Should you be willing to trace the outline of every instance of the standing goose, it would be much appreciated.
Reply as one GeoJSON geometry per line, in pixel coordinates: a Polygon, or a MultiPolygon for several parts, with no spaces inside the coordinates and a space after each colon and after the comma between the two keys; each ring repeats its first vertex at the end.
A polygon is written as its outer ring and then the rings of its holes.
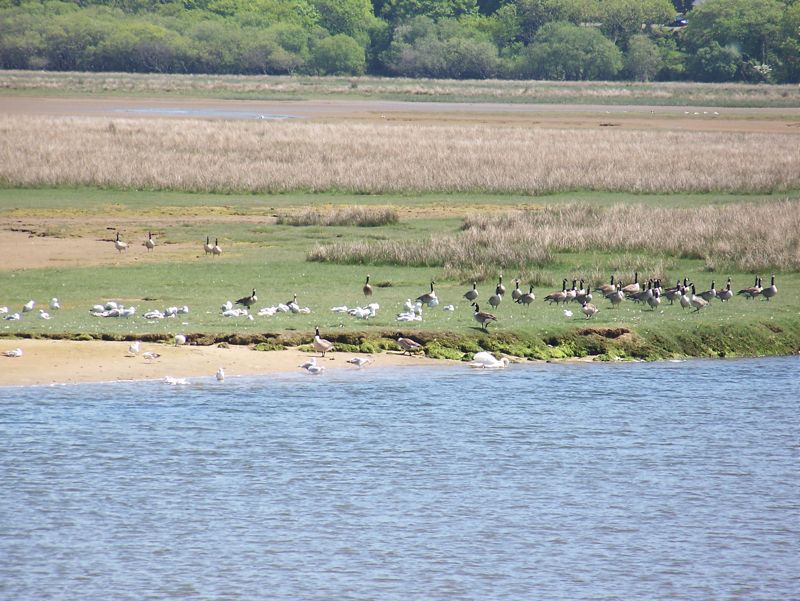
{"type": "Polygon", "coordinates": [[[583,280],[581,280],[579,289],[575,299],[581,305],[585,302],[590,303],[593,298],[592,292],[588,288],[584,288],[584,284],[583,280]]]}
{"type": "Polygon", "coordinates": [[[148,239],[142,244],[146,247],[148,252],[153,250],[154,249],[156,244],[152,237],[152,233],[148,231],[148,239]]]}
{"type": "Polygon", "coordinates": [[[604,284],[594,289],[596,292],[600,292],[604,297],[616,291],[615,276],[612,274],[610,278],[610,284],[604,284]]]}
{"type": "Polygon", "coordinates": [[[660,293],[658,288],[654,288],[652,294],[647,300],[647,304],[654,310],[660,305],[660,293]]]}
{"type": "Polygon", "coordinates": [[[496,287],[496,294],[502,296],[506,294],[506,287],[502,284],[503,277],[501,274],[499,277],[498,283],[496,287]]]}
{"type": "Polygon", "coordinates": [[[215,239],[215,243],[212,249],[212,252],[214,256],[218,256],[222,254],[222,250],[218,243],[218,239],[216,237],[215,239]]]}
{"type": "Polygon", "coordinates": [[[725,302],[731,299],[733,295],[731,288],[731,279],[729,276],[727,280],[726,286],[723,290],[719,291],[716,296],[721,302],[725,302]]]}
{"type": "Polygon", "coordinates": [[[234,302],[235,304],[244,306],[244,307],[248,308],[257,302],[256,291],[254,287],[251,295],[243,297],[234,302]]]}
{"type": "Polygon", "coordinates": [[[207,236],[205,244],[203,246],[205,254],[206,255],[212,254],[214,249],[213,245],[210,244],[210,238],[211,237],[207,236]]]}
{"type": "Polygon", "coordinates": [[[669,300],[671,305],[682,296],[682,289],[681,285],[680,280],[676,280],[676,286],[668,289],[664,291],[664,296],[669,300]]]}
{"type": "Polygon", "coordinates": [[[708,291],[701,292],[699,296],[708,302],[712,299],[716,297],[715,281],[712,279],[711,287],[708,291]]]}
{"type": "Polygon", "coordinates": [[[594,304],[584,301],[582,304],[582,311],[586,316],[587,320],[600,311],[594,304]]]}
{"type": "Polygon", "coordinates": [[[620,285],[617,283],[615,291],[608,294],[604,297],[609,300],[614,308],[618,307],[621,303],[624,300],[625,296],[620,285]]]}
{"type": "Polygon", "coordinates": [[[555,292],[546,296],[543,300],[553,303],[565,302],[567,298],[567,292],[566,288],[567,284],[567,280],[566,278],[562,280],[562,290],[559,292],[555,292]]]}
{"type": "Polygon", "coordinates": [[[399,336],[396,341],[403,351],[403,354],[407,353],[410,355],[416,352],[424,352],[424,347],[420,344],[412,339],[399,336]]]}
{"type": "Polygon", "coordinates": [[[517,302],[522,295],[523,294],[519,287],[520,282],[519,279],[515,279],[515,287],[512,291],[511,296],[512,294],[512,300],[516,302],[517,302]]]}
{"type": "Polygon", "coordinates": [[[577,295],[577,280],[573,278],[571,288],[565,291],[566,295],[565,302],[570,301],[575,299],[577,295]]]}
{"type": "Polygon", "coordinates": [[[761,282],[763,282],[759,276],[756,276],[754,286],[740,290],[737,294],[742,295],[749,299],[752,299],[756,296],[760,295],[762,290],[761,282]]]}
{"type": "Polygon", "coordinates": [[[122,251],[126,251],[128,247],[128,244],[121,240],[119,232],[117,232],[116,237],[115,243],[114,244],[116,249],[121,253],[122,251]]]}
{"type": "Polygon", "coordinates": [[[373,288],[372,287],[369,283],[370,277],[369,273],[366,277],[366,280],[364,285],[362,289],[362,291],[365,297],[369,297],[372,296],[373,292],[373,288]]]}
{"type": "Polygon", "coordinates": [[[634,294],[640,291],[641,287],[638,281],[638,272],[635,273],[634,283],[624,286],[622,289],[623,294],[627,295],[634,294]]]}
{"type": "Polygon", "coordinates": [[[523,304],[527,307],[535,300],[535,296],[533,292],[533,285],[529,285],[529,292],[522,294],[516,302],[523,304]]]}
{"type": "Polygon", "coordinates": [[[775,284],[775,276],[776,275],[772,274],[771,279],[771,284],[769,287],[762,289],[760,294],[768,301],[773,297],[777,295],[778,290],[775,284]]]}
{"type": "Polygon", "coordinates": [[[487,330],[489,322],[498,320],[493,314],[482,311],[481,312],[478,303],[473,303],[475,310],[473,314],[473,318],[479,323],[480,323],[483,330],[487,330]]]}
{"type": "Polygon", "coordinates": [[[425,293],[416,298],[415,300],[424,304],[438,303],[438,299],[434,290],[435,281],[431,281],[430,286],[430,293],[425,293]]]}
{"type": "Polygon", "coordinates": [[[326,352],[330,351],[334,349],[334,344],[327,340],[320,337],[319,327],[317,326],[315,329],[315,334],[313,342],[313,347],[316,351],[320,352],[322,357],[324,357],[326,352]]]}
{"type": "Polygon", "coordinates": [[[500,305],[503,299],[503,295],[496,291],[496,293],[489,298],[488,301],[492,308],[495,309],[500,305]]]}
{"type": "Polygon", "coordinates": [[[478,297],[477,284],[474,280],[472,284],[472,289],[467,291],[463,296],[466,300],[471,301],[475,301],[478,297]]]}
{"type": "Polygon", "coordinates": [[[692,293],[690,299],[691,305],[695,308],[695,312],[699,311],[708,305],[708,301],[701,297],[696,295],[696,292],[694,284],[691,285],[692,293]]]}

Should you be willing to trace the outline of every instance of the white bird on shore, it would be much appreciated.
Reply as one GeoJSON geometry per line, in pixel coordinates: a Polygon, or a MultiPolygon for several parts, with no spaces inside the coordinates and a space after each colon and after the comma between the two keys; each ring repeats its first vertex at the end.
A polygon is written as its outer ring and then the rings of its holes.
{"type": "Polygon", "coordinates": [[[372,361],[371,358],[358,357],[354,357],[346,361],[347,363],[355,365],[360,368],[372,361]]]}
{"type": "Polygon", "coordinates": [[[233,309],[233,303],[231,300],[227,300],[220,308],[221,312],[229,311],[229,310],[233,309]]]}
{"type": "Polygon", "coordinates": [[[307,369],[312,366],[316,365],[316,357],[312,357],[308,359],[303,363],[298,366],[299,367],[303,369],[307,369]]]}
{"type": "Polygon", "coordinates": [[[455,306],[451,304],[447,305],[446,304],[443,308],[443,311],[451,312],[455,311],[455,306]]]}
{"type": "Polygon", "coordinates": [[[468,364],[473,368],[494,369],[501,369],[506,368],[509,364],[509,359],[505,357],[498,359],[490,353],[485,351],[482,351],[475,354],[472,361],[468,364]]]}
{"type": "Polygon", "coordinates": [[[47,320],[50,320],[51,318],[50,314],[46,312],[42,309],[39,309],[39,318],[47,320]]]}
{"type": "Polygon", "coordinates": [[[565,309],[564,311],[563,309],[563,314],[566,318],[570,318],[573,316],[573,312],[571,310],[565,309]]]}
{"type": "Polygon", "coordinates": [[[133,355],[137,355],[139,353],[140,349],[140,342],[137,340],[130,344],[128,348],[128,352],[133,355]]]}
{"type": "Polygon", "coordinates": [[[55,297],[51,299],[50,304],[50,309],[53,310],[58,310],[62,307],[60,307],[60,303],[58,298],[55,297]]]}
{"type": "Polygon", "coordinates": [[[178,335],[175,335],[174,340],[175,346],[185,345],[187,340],[185,335],[180,334],[176,334],[178,335]]]}
{"type": "Polygon", "coordinates": [[[4,307],[0,307],[0,314],[6,314],[9,312],[9,308],[6,306],[2,306],[4,307]]]}
{"type": "Polygon", "coordinates": [[[7,321],[20,320],[21,318],[21,314],[17,312],[9,315],[6,315],[3,319],[7,321]]]}
{"type": "Polygon", "coordinates": [[[147,351],[142,354],[143,358],[147,360],[157,359],[161,356],[160,354],[152,351],[147,351]]]}
{"type": "Polygon", "coordinates": [[[167,384],[175,386],[178,385],[187,385],[188,381],[183,378],[176,378],[169,376],[165,376],[164,381],[167,384]]]}
{"type": "Polygon", "coordinates": [[[134,307],[121,307],[119,310],[119,316],[122,317],[130,317],[136,314],[136,308],[134,307]]]}
{"type": "Polygon", "coordinates": [[[24,304],[22,309],[23,313],[32,311],[35,305],[36,304],[34,300],[29,300],[28,302],[24,304]]]}
{"type": "Polygon", "coordinates": [[[220,367],[215,374],[216,380],[221,382],[224,381],[225,377],[225,373],[223,368],[221,367],[220,367]]]}
{"type": "Polygon", "coordinates": [[[6,351],[5,351],[1,354],[7,357],[20,357],[24,354],[21,348],[16,348],[6,351]]]}

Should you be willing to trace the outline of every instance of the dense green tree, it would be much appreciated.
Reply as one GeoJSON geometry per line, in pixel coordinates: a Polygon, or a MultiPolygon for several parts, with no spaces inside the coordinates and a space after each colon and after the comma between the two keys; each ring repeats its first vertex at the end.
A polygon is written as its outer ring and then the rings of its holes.
{"type": "Polygon", "coordinates": [[[419,16],[426,16],[436,20],[443,18],[456,17],[466,14],[472,14],[478,12],[477,0],[386,0],[382,5],[380,15],[391,23],[400,24],[412,18],[419,16]]]}
{"type": "Polygon", "coordinates": [[[795,2],[787,7],[782,22],[782,32],[775,52],[779,58],[774,74],[778,81],[796,83],[800,82],[800,2],[795,2]]]}
{"type": "Polygon", "coordinates": [[[319,74],[340,75],[358,75],[363,74],[366,62],[364,48],[353,38],[344,34],[339,34],[325,38],[317,43],[312,52],[311,65],[319,74]]]}
{"type": "Polygon", "coordinates": [[[671,22],[674,16],[674,11],[670,0],[604,0],[600,5],[600,13],[599,18],[601,30],[607,37],[617,44],[625,48],[630,37],[647,30],[654,24],[665,24],[671,22]]]}
{"type": "Polygon", "coordinates": [[[526,77],[561,80],[613,79],[622,68],[622,54],[618,48],[595,28],[578,26],[570,23],[547,23],[540,29],[534,42],[524,51],[520,67],[520,75],[526,77]]]}
{"type": "Polygon", "coordinates": [[[632,79],[638,81],[650,81],[660,72],[664,65],[661,51],[655,42],[653,42],[647,35],[639,34],[631,38],[628,45],[628,50],[625,54],[624,59],[624,70],[627,76],[632,79]]]}
{"type": "Polygon", "coordinates": [[[365,34],[374,19],[373,8],[370,0],[310,0],[319,15],[319,25],[326,29],[330,34],[337,34],[342,33],[361,40],[366,43],[367,39],[365,34]]]}
{"type": "Polygon", "coordinates": [[[688,59],[688,72],[692,78],[700,81],[719,82],[734,81],[742,66],[742,56],[734,46],[723,47],[714,40],[709,45],[701,48],[688,59]]]}

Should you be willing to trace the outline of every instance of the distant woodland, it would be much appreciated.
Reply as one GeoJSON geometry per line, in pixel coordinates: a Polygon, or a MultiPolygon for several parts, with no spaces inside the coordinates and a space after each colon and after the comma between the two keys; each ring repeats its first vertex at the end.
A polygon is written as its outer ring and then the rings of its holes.
{"type": "Polygon", "coordinates": [[[465,0],[110,0],[44,1],[0,0],[0,69],[233,74],[269,74],[372,75],[464,79],[504,78],[508,79],[751,82],[800,83],[800,0],[465,0]]]}

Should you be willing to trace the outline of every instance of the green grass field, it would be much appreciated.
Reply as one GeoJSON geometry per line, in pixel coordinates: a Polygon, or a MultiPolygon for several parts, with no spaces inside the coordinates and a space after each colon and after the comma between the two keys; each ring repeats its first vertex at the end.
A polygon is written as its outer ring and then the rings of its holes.
{"type": "MultiPolygon", "coordinates": [[[[581,193],[538,198],[478,195],[370,196],[290,194],[274,196],[236,196],[85,189],[28,190],[0,189],[0,219],[33,223],[62,239],[114,239],[108,228],[120,227],[136,249],[120,254],[107,242],[108,264],[88,267],[18,269],[4,272],[0,303],[15,313],[31,298],[44,308],[51,297],[59,297],[62,307],[49,322],[29,313],[20,321],[0,321],[0,334],[7,336],[78,336],[136,338],[145,336],[206,335],[205,341],[231,339],[254,343],[278,336],[278,343],[308,342],[318,324],[326,337],[372,349],[401,332],[427,342],[429,354],[454,357],[479,347],[540,358],[589,355],[654,358],[673,356],[755,355],[792,352],[800,348],[800,274],[777,272],[778,296],[770,302],[737,297],[726,303],[715,302],[698,314],[664,302],[656,311],[627,301],[617,310],[595,295],[600,312],[588,321],[574,302],[566,306],[574,315],[567,319],[561,307],[543,302],[545,295],[559,289],[562,278],[585,277],[596,284],[614,274],[627,281],[637,267],[646,279],[649,264],[662,266],[665,287],[686,275],[705,291],[714,279],[719,290],[731,276],[734,290],[753,285],[753,273],[708,271],[702,260],[647,254],[596,252],[558,253],[551,264],[527,270],[521,288],[534,277],[536,300],[528,309],[511,302],[510,293],[517,273],[507,270],[502,274],[509,294],[494,312],[498,319],[485,334],[474,320],[469,303],[462,298],[471,278],[449,278],[443,266],[347,265],[307,261],[308,251],[319,242],[360,240],[400,240],[409,245],[424,244],[433,236],[457,234],[468,211],[577,201],[604,206],[616,203],[692,206],[714,203],[769,202],[773,197],[698,195],[650,196],[581,193]],[[399,223],[380,227],[294,227],[274,224],[273,214],[311,205],[356,205],[395,206],[402,215],[399,223]],[[299,304],[311,308],[311,315],[279,314],[272,317],[221,317],[221,304],[249,294],[255,286],[259,300],[254,309],[289,301],[297,293],[299,304]],[[433,278],[441,305],[423,309],[423,322],[400,323],[395,320],[405,301],[426,292],[433,278]],[[330,311],[332,306],[367,304],[360,290],[369,272],[375,292],[371,300],[381,306],[375,319],[363,320],[330,311]],[[138,308],[132,318],[95,318],[88,313],[92,305],[112,300],[138,308]],[[161,320],[144,320],[144,311],[188,304],[189,314],[161,320]],[[201,245],[207,235],[219,238],[224,251],[221,257],[204,256],[201,245]],[[140,245],[150,228],[159,241],[152,257],[143,257],[140,245]],[[184,245],[185,252],[159,258],[170,245],[184,245]],[[442,310],[447,303],[457,306],[453,313],[442,310]],[[628,329],[634,336],[618,336],[628,329]]],[[[492,310],[485,302],[494,289],[499,269],[478,284],[483,310],[492,310]]]]}

